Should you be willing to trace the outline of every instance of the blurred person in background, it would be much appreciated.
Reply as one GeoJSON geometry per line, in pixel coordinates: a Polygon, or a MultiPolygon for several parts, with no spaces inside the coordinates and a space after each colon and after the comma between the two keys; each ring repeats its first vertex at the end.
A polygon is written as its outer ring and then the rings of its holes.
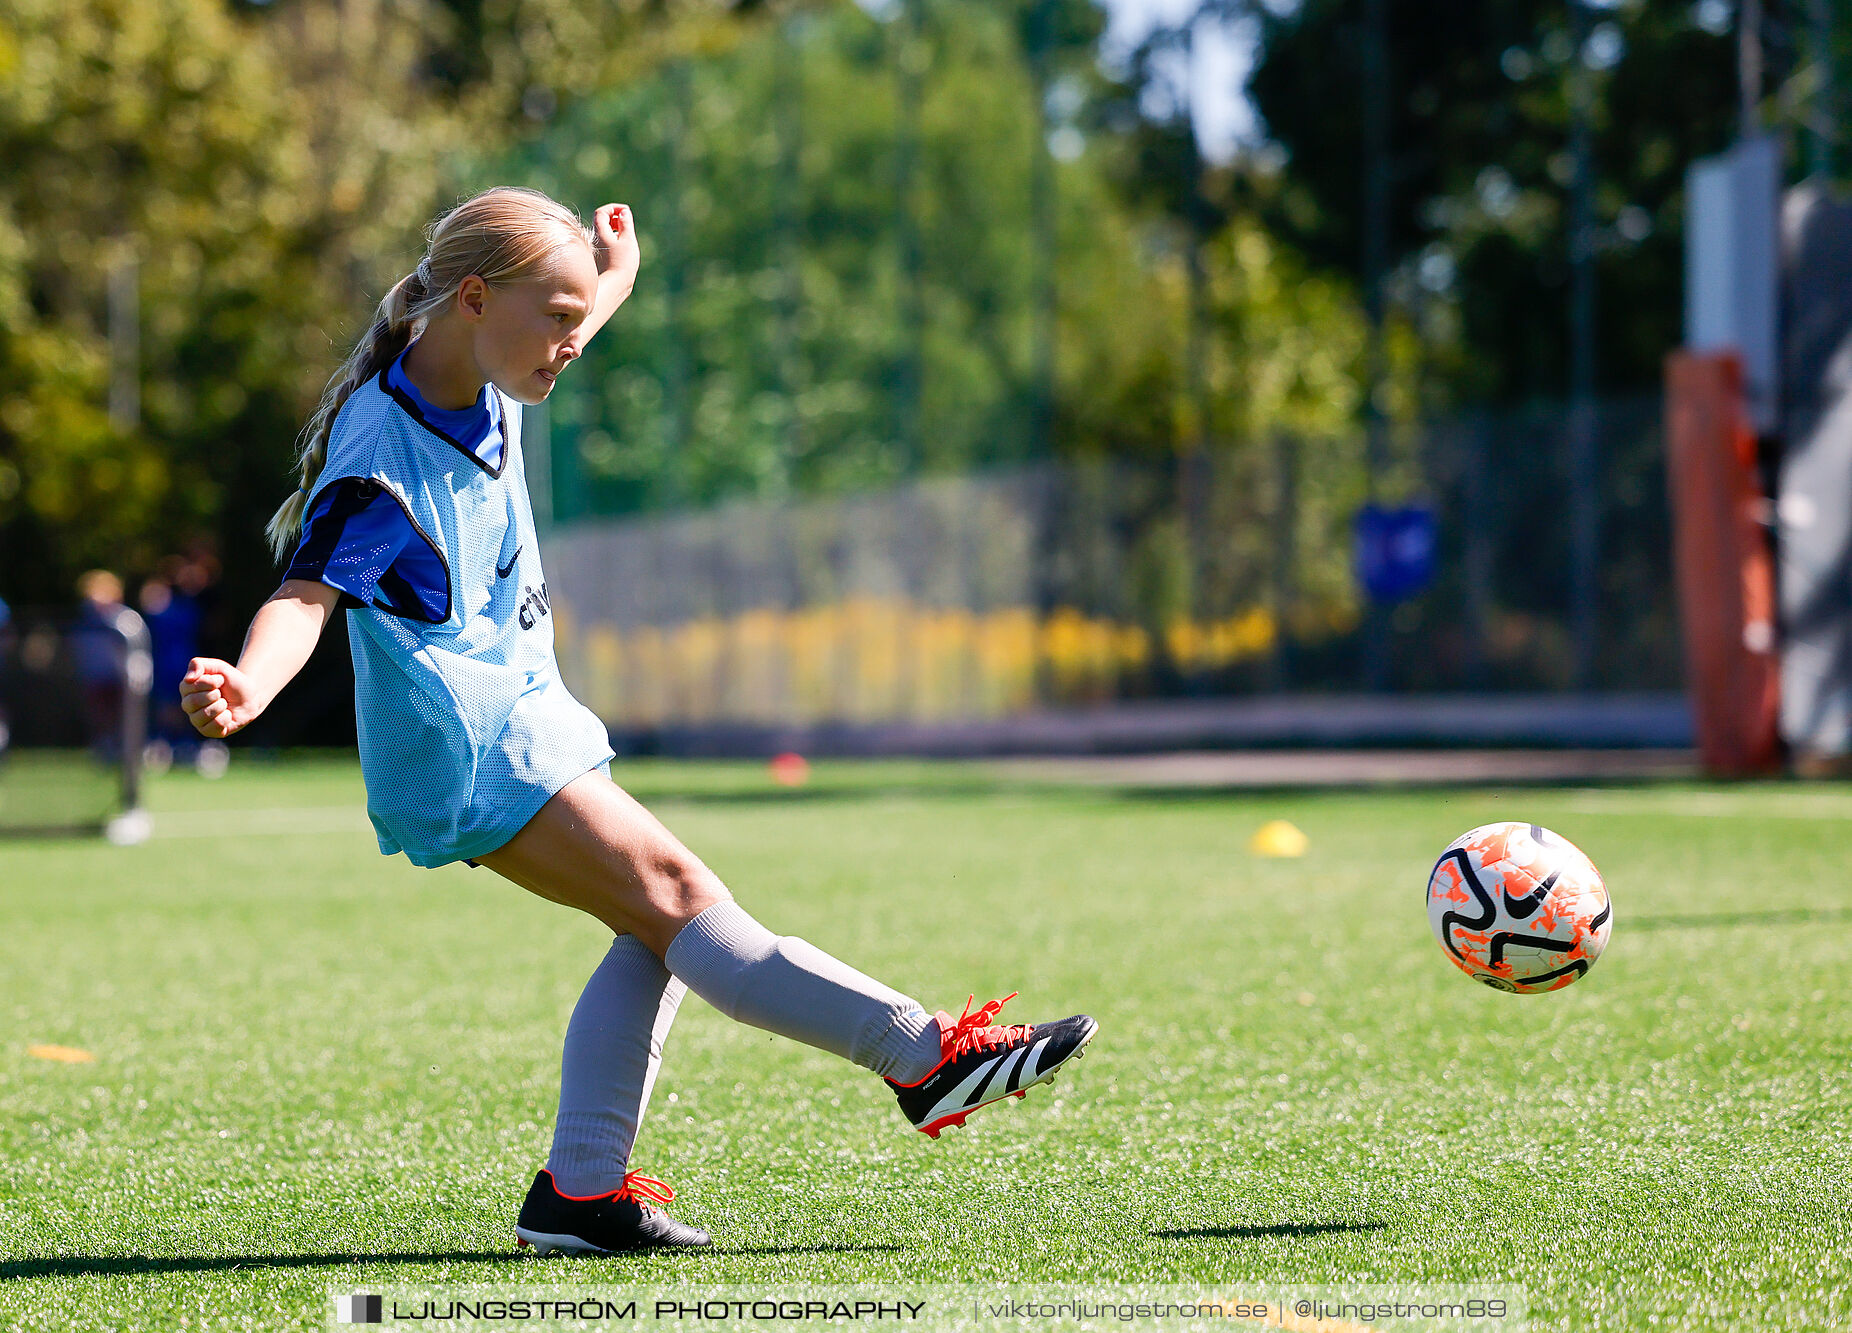
{"type": "Polygon", "coordinates": [[[191,658],[199,653],[203,613],[200,595],[212,581],[213,567],[197,555],[175,556],[161,560],[157,573],[143,584],[139,598],[140,608],[150,634],[153,665],[151,736],[177,753],[190,756],[198,751],[199,739],[179,703],[179,685],[191,658]]]}
{"type": "Polygon", "coordinates": [[[82,602],[71,636],[73,663],[83,694],[87,737],[90,747],[100,758],[113,758],[119,753],[126,664],[122,637],[117,628],[117,616],[124,608],[122,579],[109,570],[93,569],[80,576],[75,587],[82,602]]]}

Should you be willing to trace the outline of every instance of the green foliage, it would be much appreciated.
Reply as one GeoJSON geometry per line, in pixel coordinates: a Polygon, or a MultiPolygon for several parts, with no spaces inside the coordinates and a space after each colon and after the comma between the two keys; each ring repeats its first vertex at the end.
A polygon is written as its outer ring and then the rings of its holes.
{"type": "Polygon", "coordinates": [[[201,535],[222,540],[241,595],[271,578],[256,535],[287,487],[289,445],[367,291],[407,253],[438,192],[438,163],[453,135],[445,118],[422,100],[413,73],[424,36],[397,12],[305,2],[259,18],[234,18],[218,0],[19,0],[0,21],[0,161],[0,406],[0,542],[12,600],[61,602],[74,571],[92,563],[145,569],[166,550],[201,535]],[[140,414],[136,421],[111,423],[104,409],[110,373],[104,297],[110,268],[128,263],[139,273],[140,414]]]}
{"type": "Polygon", "coordinates": [[[1033,143],[1032,98],[1009,23],[983,7],[932,11],[936,21],[909,45],[908,59],[932,64],[917,114],[917,176],[903,184],[895,163],[901,111],[896,62],[903,35],[847,4],[756,32],[726,53],[677,62],[649,80],[588,99],[546,132],[525,169],[543,184],[591,205],[613,191],[633,203],[646,244],[645,266],[635,297],[556,398],[555,421],[571,436],[590,508],[613,512],[747,492],[765,494],[879,484],[918,468],[944,470],[1021,454],[1027,388],[1029,279],[1026,180],[1033,143]],[[901,382],[913,357],[924,358],[917,431],[897,417],[901,382]],[[903,188],[918,232],[917,287],[895,240],[903,188]]]}
{"type": "Polygon", "coordinates": [[[612,512],[754,494],[839,490],[1047,454],[1173,461],[1206,434],[1231,450],[1277,423],[1341,431],[1352,410],[1360,325],[1343,287],[1309,277],[1249,218],[1206,238],[1209,418],[1187,380],[1189,244],[1162,206],[1124,186],[1131,136],[1096,113],[1118,96],[1091,59],[1104,16],[1087,0],[917,0],[879,21],[845,0],[782,11],[717,3],[576,5],[554,0],[339,5],[323,0],[228,6],[221,0],[18,0],[0,22],[0,557],[9,601],[58,603],[86,565],[145,571],[165,552],[201,538],[218,543],[232,578],[227,601],[246,606],[273,576],[259,531],[287,487],[290,440],[375,298],[412,260],[422,224],[465,187],[519,175],[588,206],[619,197],[637,205],[647,253],[637,297],[560,394],[561,493],[583,480],[581,508],[612,512]],[[112,271],[133,274],[139,288],[139,413],[112,422],[106,292],[112,271]],[[1053,251],[1037,242],[1038,59],[1056,82],[1069,135],[1053,180],[1053,251]],[[1051,411],[1040,414],[1039,293],[1045,265],[1057,288],[1051,411]],[[503,145],[541,125],[512,169],[503,145]]]}
{"type": "MultiPolygon", "coordinates": [[[[1558,0],[1498,0],[1494,3],[1388,7],[1391,293],[1405,314],[1421,326],[1432,386],[1457,401],[1506,400],[1563,394],[1566,383],[1570,78],[1577,57],[1568,6],[1558,0]]],[[[1592,85],[1602,387],[1608,391],[1656,385],[1662,357],[1678,340],[1682,301],[1682,175],[1693,158],[1725,147],[1736,125],[1734,52],[1730,37],[1698,27],[1699,6],[1623,0],[1595,11],[1588,60],[1592,85]]],[[[1364,164],[1361,0],[1306,0],[1284,17],[1269,17],[1251,91],[1269,134],[1289,154],[1286,175],[1265,197],[1268,225],[1323,266],[1354,275],[1361,270],[1364,164]]]]}
{"type": "Polygon", "coordinates": [[[1205,435],[1223,449],[1248,448],[1274,426],[1344,432],[1354,411],[1363,326],[1343,285],[1309,275],[1249,217],[1231,216],[1206,241],[1209,420],[1200,420],[1187,377],[1189,233],[1123,182],[1137,141],[1090,110],[1122,95],[1091,66],[1090,33],[1068,22],[1051,63],[1058,97],[1082,103],[1067,119],[1092,129],[1053,165],[1054,235],[1040,239],[1033,195],[1041,131],[1034,53],[1025,46],[1025,15],[966,0],[917,0],[884,23],[844,0],[746,31],[729,49],[673,62],[650,78],[585,98],[516,155],[514,174],[588,206],[620,195],[635,207],[647,250],[636,296],[554,398],[556,514],[624,512],[733,495],[845,489],[1047,455],[1174,460],[1205,435]],[[1052,434],[1038,430],[1038,274],[1051,265],[1056,291],[1052,434]]]}
{"type": "Polygon", "coordinates": [[[544,120],[562,103],[646,76],[670,58],[728,47],[737,33],[728,17],[760,8],[758,0],[428,0],[423,65],[428,92],[468,107],[481,124],[499,133],[515,115],[544,120]]]}

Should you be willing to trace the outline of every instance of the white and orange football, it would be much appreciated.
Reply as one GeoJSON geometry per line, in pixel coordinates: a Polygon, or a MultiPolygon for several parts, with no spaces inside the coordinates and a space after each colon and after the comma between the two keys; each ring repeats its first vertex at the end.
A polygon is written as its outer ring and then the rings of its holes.
{"type": "Polygon", "coordinates": [[[1602,954],[1613,926],[1612,906],[1603,880],[1587,856],[1567,840],[1534,824],[1498,823],[1474,828],[1445,849],[1429,878],[1427,900],[1430,925],[1452,961],[1474,979],[1503,992],[1530,993],[1559,990],[1582,978],[1602,954]]]}

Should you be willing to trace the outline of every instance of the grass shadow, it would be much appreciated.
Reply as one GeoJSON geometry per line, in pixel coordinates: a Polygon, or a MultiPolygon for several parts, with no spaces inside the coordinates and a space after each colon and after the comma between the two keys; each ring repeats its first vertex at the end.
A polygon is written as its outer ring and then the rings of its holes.
{"type": "Polygon", "coordinates": [[[687,1251],[693,1254],[722,1255],[767,1255],[813,1253],[904,1253],[909,1247],[898,1244],[819,1244],[815,1245],[753,1245],[731,1246],[717,1245],[709,1249],[687,1251]]]}
{"type": "MultiPolygon", "coordinates": [[[[452,1263],[524,1264],[543,1262],[512,1249],[505,1251],[330,1253],[151,1257],[135,1255],[105,1256],[73,1256],[0,1262],[0,1282],[42,1277],[139,1275],[321,1267],[357,1264],[429,1264],[452,1263]]],[[[694,1255],[749,1255],[902,1252],[907,1247],[896,1244],[819,1244],[718,1247],[672,1252],[694,1255]]],[[[637,1254],[663,1255],[671,1251],[641,1251],[637,1254]]]]}
{"type": "Polygon", "coordinates": [[[1191,1239],[1224,1238],[1249,1239],[1271,1237],[1301,1237],[1337,1233],[1364,1232],[1384,1229],[1387,1224],[1380,1221],[1360,1222],[1306,1223],[1292,1223],[1157,1230],[1149,1234],[1164,1239],[1191,1239]]]}

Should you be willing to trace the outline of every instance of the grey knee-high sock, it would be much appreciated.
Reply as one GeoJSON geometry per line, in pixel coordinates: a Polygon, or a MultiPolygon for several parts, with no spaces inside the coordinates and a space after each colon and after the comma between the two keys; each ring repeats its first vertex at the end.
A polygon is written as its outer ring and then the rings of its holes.
{"type": "Polygon", "coordinates": [[[663,1046],[686,989],[638,939],[620,934],[590,978],[569,1020],[563,1054],[560,1105],[548,1166],[561,1193],[582,1197],[607,1193],[620,1187],[660,1064],[663,1046]]]}
{"type": "Polygon", "coordinates": [[[901,1083],[918,1082],[940,1061],[940,1044],[937,1022],[914,1000],[845,965],[799,938],[775,936],[731,900],[709,906],[685,925],[670,944],[664,960],[672,974],[728,1017],[831,1052],[901,1083]]]}

